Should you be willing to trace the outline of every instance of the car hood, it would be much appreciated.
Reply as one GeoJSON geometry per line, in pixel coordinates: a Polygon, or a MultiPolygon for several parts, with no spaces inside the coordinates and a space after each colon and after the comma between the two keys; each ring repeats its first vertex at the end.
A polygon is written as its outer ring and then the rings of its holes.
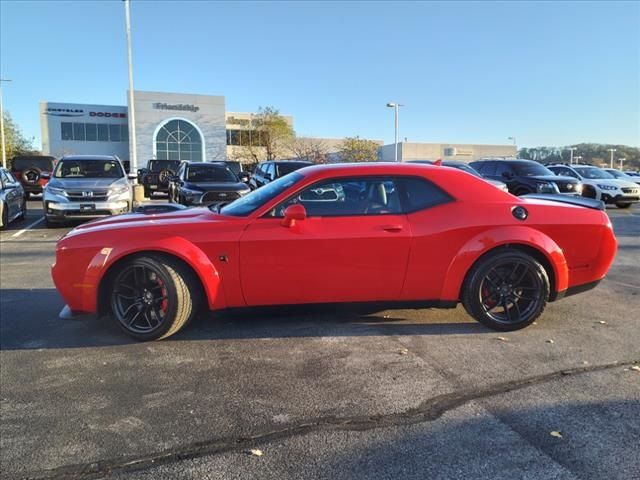
{"type": "Polygon", "coordinates": [[[91,189],[94,188],[106,188],[128,184],[127,179],[123,177],[120,178],[52,178],[49,182],[49,186],[57,188],[91,189]]]}
{"type": "Polygon", "coordinates": [[[229,182],[187,182],[186,188],[192,189],[196,189],[204,191],[211,191],[215,192],[222,191],[236,191],[249,190],[246,184],[242,182],[235,183],[229,182]]]}
{"type": "Polygon", "coordinates": [[[586,182],[593,184],[597,184],[614,186],[620,188],[637,188],[638,186],[636,183],[618,179],[585,179],[585,183],[586,182]]]}

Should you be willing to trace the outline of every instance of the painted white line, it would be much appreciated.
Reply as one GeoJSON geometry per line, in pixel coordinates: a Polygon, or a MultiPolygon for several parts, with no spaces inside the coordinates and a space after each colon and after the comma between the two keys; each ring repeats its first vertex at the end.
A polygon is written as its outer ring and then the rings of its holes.
{"type": "Polygon", "coordinates": [[[640,286],[636,285],[629,284],[609,279],[606,279],[608,282],[617,284],[623,286],[633,288],[640,289],[640,286]]]}
{"type": "Polygon", "coordinates": [[[11,238],[15,238],[18,237],[28,230],[30,229],[44,220],[44,216],[40,218],[33,222],[23,229],[16,232],[12,235],[11,234],[11,238]]]}

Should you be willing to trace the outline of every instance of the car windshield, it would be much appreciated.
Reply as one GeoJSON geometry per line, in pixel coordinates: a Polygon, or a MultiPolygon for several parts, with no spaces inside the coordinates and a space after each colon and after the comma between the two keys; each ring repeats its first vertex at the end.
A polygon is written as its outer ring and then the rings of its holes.
{"type": "Polygon", "coordinates": [[[575,167],[575,170],[583,177],[589,179],[615,179],[615,177],[609,173],[599,168],[595,167],[575,167]]]}
{"type": "Polygon", "coordinates": [[[148,169],[153,172],[158,172],[162,170],[167,169],[171,170],[175,172],[178,168],[180,164],[180,161],[171,161],[153,160],[148,161],[148,169]]]}
{"type": "Polygon", "coordinates": [[[530,162],[514,162],[512,165],[516,175],[521,176],[554,176],[555,174],[550,170],[542,165],[532,161],[530,162]]]}
{"type": "Polygon", "coordinates": [[[614,177],[620,179],[627,179],[631,177],[625,173],[614,169],[614,170],[609,169],[605,171],[614,177]]]}
{"type": "Polygon", "coordinates": [[[248,216],[261,206],[298,182],[303,178],[303,175],[294,172],[278,179],[260,188],[255,190],[247,195],[236,200],[220,209],[220,213],[224,215],[237,216],[248,216]]]}
{"type": "Polygon", "coordinates": [[[91,160],[77,160],[70,159],[66,160],[61,160],[56,167],[54,175],[55,178],[120,178],[125,176],[119,161],[115,160],[101,160],[97,159],[91,160]]]}
{"type": "Polygon", "coordinates": [[[278,168],[279,176],[283,176],[304,167],[309,166],[309,164],[303,163],[293,162],[288,163],[282,163],[278,164],[278,168]]]}
{"type": "Polygon", "coordinates": [[[213,165],[190,165],[187,170],[186,177],[186,181],[191,182],[238,182],[238,180],[234,173],[225,166],[213,165]]]}
{"type": "Polygon", "coordinates": [[[474,169],[468,165],[464,164],[457,164],[444,162],[443,165],[444,166],[455,168],[459,169],[474,176],[482,178],[482,176],[474,169]]]}
{"type": "Polygon", "coordinates": [[[53,170],[54,161],[54,157],[18,157],[13,160],[12,164],[14,170],[23,171],[29,168],[36,168],[42,171],[49,171],[53,170]]]}

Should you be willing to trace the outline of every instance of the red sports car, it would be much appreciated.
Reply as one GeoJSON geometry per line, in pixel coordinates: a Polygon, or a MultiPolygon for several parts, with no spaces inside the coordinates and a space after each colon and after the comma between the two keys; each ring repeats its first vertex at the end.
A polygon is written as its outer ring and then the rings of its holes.
{"type": "Polygon", "coordinates": [[[179,331],[201,307],[213,310],[272,305],[369,302],[396,307],[453,307],[460,301],[470,315],[492,329],[507,331],[526,327],[542,313],[547,302],[594,287],[606,274],[613,260],[617,246],[611,223],[600,202],[588,199],[545,196],[515,197],[472,175],[454,168],[413,164],[371,163],[315,166],[304,168],[281,178],[229,204],[149,215],[133,213],[91,222],[73,230],[58,242],[52,276],[66,304],[66,314],[85,312],[111,315],[128,335],[141,340],[163,339],[179,331]]]}

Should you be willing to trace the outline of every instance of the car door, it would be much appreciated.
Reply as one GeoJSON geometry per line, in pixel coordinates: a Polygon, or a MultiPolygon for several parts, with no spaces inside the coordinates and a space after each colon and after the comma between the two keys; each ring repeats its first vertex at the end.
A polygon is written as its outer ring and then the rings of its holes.
{"type": "Polygon", "coordinates": [[[246,303],[251,306],[260,305],[394,300],[399,298],[405,275],[410,247],[411,231],[406,215],[402,213],[397,188],[391,178],[361,177],[320,181],[295,194],[263,217],[257,219],[248,226],[240,240],[240,268],[242,289],[246,303]],[[281,225],[284,208],[295,203],[302,204],[307,211],[307,218],[289,228],[281,225]]]}
{"type": "Polygon", "coordinates": [[[7,218],[12,219],[19,211],[21,207],[21,197],[20,190],[18,187],[18,183],[7,171],[1,171],[0,173],[5,194],[5,204],[8,209],[7,218]]]}

